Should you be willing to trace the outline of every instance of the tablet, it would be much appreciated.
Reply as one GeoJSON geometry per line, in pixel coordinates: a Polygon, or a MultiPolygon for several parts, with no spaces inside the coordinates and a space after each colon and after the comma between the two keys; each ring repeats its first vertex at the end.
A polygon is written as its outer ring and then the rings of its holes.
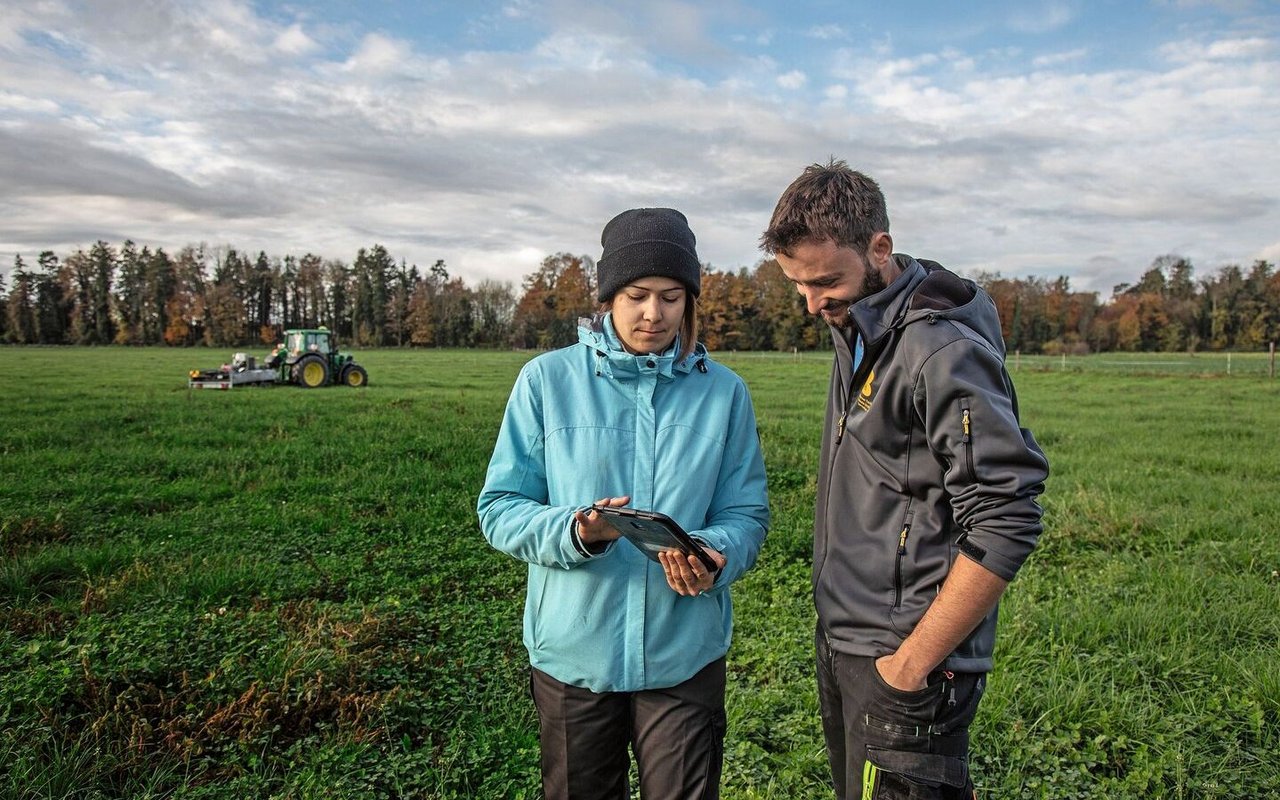
{"type": "Polygon", "coordinates": [[[673,520],[661,512],[594,505],[593,509],[607,517],[612,525],[629,541],[650,559],[656,562],[660,551],[673,550],[697,556],[710,573],[717,572],[716,562],[673,520]]]}

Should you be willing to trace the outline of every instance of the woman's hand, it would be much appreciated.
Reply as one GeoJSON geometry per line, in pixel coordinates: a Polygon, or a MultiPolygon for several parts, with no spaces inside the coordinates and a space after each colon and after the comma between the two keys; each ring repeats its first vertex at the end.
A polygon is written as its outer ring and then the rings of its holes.
{"type": "MultiPolygon", "coordinates": [[[[575,512],[574,518],[577,524],[577,534],[580,541],[586,545],[601,544],[618,539],[622,535],[600,513],[589,508],[575,512]]],[[[596,501],[594,505],[617,507],[624,507],[630,500],[629,495],[620,497],[606,498],[596,501]]]]}
{"type": "Polygon", "coordinates": [[[719,552],[704,545],[703,549],[717,565],[717,572],[712,572],[694,555],[685,556],[677,550],[662,551],[657,555],[664,570],[669,586],[679,594],[686,596],[697,596],[713,587],[719,569],[723,568],[728,560],[719,552]]]}

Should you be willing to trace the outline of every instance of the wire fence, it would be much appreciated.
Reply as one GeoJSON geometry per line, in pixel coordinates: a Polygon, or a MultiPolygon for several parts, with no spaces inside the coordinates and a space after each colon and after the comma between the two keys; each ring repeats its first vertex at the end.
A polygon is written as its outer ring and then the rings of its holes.
{"type": "Polygon", "coordinates": [[[1065,355],[1055,356],[1012,353],[1008,355],[1007,364],[1010,371],[1024,370],[1128,374],[1137,375],[1230,376],[1276,378],[1276,365],[1274,352],[1255,353],[1216,352],[1212,353],[1105,353],[1079,356],[1065,355]]]}
{"type": "MultiPolygon", "coordinates": [[[[1176,376],[1232,376],[1275,379],[1276,375],[1276,358],[1273,352],[1125,353],[1105,353],[1085,355],[1030,355],[1014,352],[1007,354],[1007,367],[1012,372],[1022,371],[1102,373],[1129,375],[1176,376]]],[[[728,364],[737,359],[747,360],[832,361],[832,351],[801,351],[779,352],[745,351],[716,351],[715,358],[728,364]]]]}

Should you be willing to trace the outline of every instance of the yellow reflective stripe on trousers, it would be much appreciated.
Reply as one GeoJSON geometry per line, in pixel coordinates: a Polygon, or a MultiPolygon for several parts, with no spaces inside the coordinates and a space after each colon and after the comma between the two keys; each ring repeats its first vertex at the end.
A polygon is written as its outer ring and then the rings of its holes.
{"type": "Polygon", "coordinates": [[[862,800],[873,800],[878,772],[878,768],[867,759],[864,763],[862,800]]]}

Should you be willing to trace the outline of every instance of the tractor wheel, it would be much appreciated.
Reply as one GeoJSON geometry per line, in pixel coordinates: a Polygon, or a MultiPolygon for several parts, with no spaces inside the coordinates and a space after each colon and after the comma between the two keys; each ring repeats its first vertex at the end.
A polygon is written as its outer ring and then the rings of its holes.
{"type": "Polygon", "coordinates": [[[327,384],[329,380],[329,366],[322,357],[314,355],[307,355],[296,363],[293,368],[293,379],[296,384],[305,388],[315,388],[327,384]]]}
{"type": "Polygon", "coordinates": [[[368,379],[366,370],[362,367],[355,364],[350,364],[344,369],[342,375],[342,382],[346,385],[355,388],[367,386],[368,379]]]}

